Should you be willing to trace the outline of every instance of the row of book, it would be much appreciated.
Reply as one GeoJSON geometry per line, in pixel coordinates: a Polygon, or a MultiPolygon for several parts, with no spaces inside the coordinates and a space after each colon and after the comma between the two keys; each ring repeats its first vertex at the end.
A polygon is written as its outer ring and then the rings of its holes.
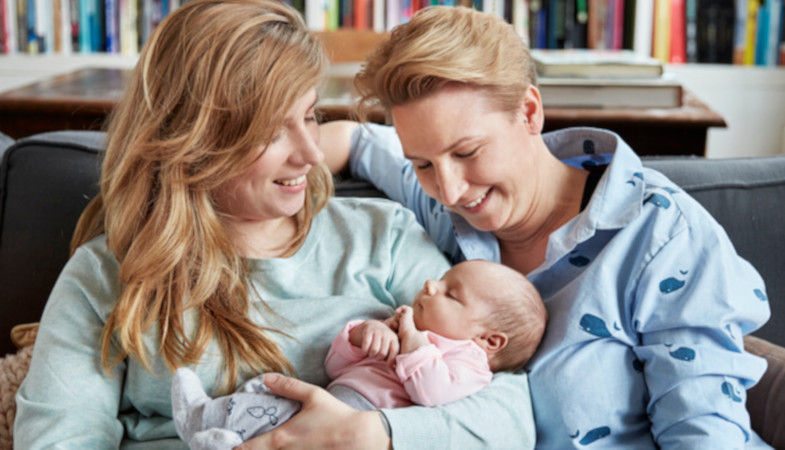
{"type": "Polygon", "coordinates": [[[168,14],[180,6],[183,0],[0,0],[0,48],[4,54],[27,53],[31,54],[114,53],[136,55],[155,27],[168,14]]]}
{"type": "MultiPolygon", "coordinates": [[[[504,17],[536,49],[582,48],[611,50],[630,49],[642,55],[653,56],[667,63],[695,62],[770,65],[785,65],[784,0],[285,0],[301,12],[310,28],[316,31],[330,31],[342,28],[364,29],[385,32],[406,21],[418,10],[431,5],[468,6],[504,17]]],[[[99,52],[136,54],[156,25],[185,0],[0,0],[0,48],[3,53],[90,53],[99,52]]]]}
{"type": "Polygon", "coordinates": [[[581,48],[612,50],[630,49],[640,54],[653,56],[665,63],[716,63],[756,65],[785,65],[785,37],[783,33],[784,11],[783,0],[529,0],[528,36],[531,47],[540,49],[581,48]]]}

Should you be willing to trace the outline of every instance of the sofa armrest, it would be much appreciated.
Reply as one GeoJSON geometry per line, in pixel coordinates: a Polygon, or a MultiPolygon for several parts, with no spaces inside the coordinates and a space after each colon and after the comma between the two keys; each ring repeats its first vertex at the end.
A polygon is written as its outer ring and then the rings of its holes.
{"type": "Polygon", "coordinates": [[[753,354],[766,358],[768,367],[760,382],[747,391],[747,407],[753,428],[764,440],[775,448],[785,449],[785,348],[778,346],[754,336],[745,336],[745,349],[753,354]]]}

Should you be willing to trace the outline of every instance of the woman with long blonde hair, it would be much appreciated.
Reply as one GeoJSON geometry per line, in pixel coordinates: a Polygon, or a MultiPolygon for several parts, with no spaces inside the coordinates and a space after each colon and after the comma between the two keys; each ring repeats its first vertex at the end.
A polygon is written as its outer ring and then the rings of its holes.
{"type": "MultiPolygon", "coordinates": [[[[28,376],[19,390],[14,436],[16,448],[115,448],[136,443],[146,448],[181,448],[171,419],[170,386],[174,369],[187,366],[197,373],[207,392],[228,393],[254,374],[278,372],[299,377],[303,406],[299,416],[269,435],[276,447],[290,445],[387,448],[391,441],[379,412],[353,410],[317,387],[329,383],[322,363],[330,343],[348,319],[386,317],[400,304],[408,304],[426,279],[441,277],[449,264],[408,210],[385,200],[331,199],[332,180],[323,160],[315,112],[317,89],[327,63],[323,49],[294,9],[273,0],[198,0],[184,4],[158,26],[143,49],[124,96],[110,119],[99,194],[85,209],[72,240],[73,253],[52,292],[44,312],[28,376]]],[[[465,411],[430,412],[413,409],[402,417],[413,423],[424,423],[423,415],[480,437],[482,430],[471,430],[465,411]]],[[[471,404],[491,409],[501,401],[476,400],[471,404]]],[[[491,389],[500,399],[516,387],[491,389]]],[[[330,144],[328,125],[322,143],[330,144]]],[[[443,443],[443,433],[429,438],[443,443]]]]}

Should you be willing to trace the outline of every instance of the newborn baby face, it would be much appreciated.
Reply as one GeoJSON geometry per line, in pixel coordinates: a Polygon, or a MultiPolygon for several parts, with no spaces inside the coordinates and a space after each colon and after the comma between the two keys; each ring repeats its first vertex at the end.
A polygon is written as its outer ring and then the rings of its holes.
{"type": "Polygon", "coordinates": [[[423,288],[416,297],[412,305],[414,322],[417,329],[423,331],[427,330],[452,339],[471,339],[483,331],[485,327],[483,319],[488,316],[490,305],[484,299],[482,291],[495,288],[486,284],[492,278],[487,276],[488,267],[484,264],[475,264],[475,261],[468,261],[455,266],[450,270],[438,281],[428,280],[423,288]]]}

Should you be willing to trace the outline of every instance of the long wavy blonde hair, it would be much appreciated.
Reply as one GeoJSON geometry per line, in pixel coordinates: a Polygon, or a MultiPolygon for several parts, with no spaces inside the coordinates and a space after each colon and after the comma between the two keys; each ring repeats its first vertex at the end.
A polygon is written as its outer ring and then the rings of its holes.
{"type": "MultiPolygon", "coordinates": [[[[254,292],[249,282],[249,269],[235,247],[211,194],[224,182],[244,171],[283,126],[285,114],[293,104],[321,81],[327,62],[324,50],[295,10],[275,0],[196,0],[177,9],[158,26],[143,49],[126,92],[110,118],[99,193],[80,217],[72,242],[72,249],[105,232],[108,246],[119,262],[120,296],[102,331],[102,361],[107,370],[126,357],[134,357],[149,369],[150,350],[145,349],[143,335],[157,326],[158,352],[171,369],[198,362],[211,341],[216,341],[225,358],[222,390],[233,389],[240,371],[251,373],[273,371],[291,373],[294,369],[268,334],[273,331],[250,321],[248,313],[254,292]],[[194,338],[185,335],[184,311],[197,307],[200,319],[194,338]],[[113,338],[119,343],[120,352],[111,351],[113,338]]],[[[290,247],[290,255],[303,243],[313,216],[324,206],[332,191],[332,179],[323,164],[313,168],[308,176],[305,207],[296,215],[298,233],[290,247]]]]}
{"type": "Polygon", "coordinates": [[[511,25],[502,18],[464,7],[435,6],[418,11],[410,21],[394,28],[389,39],[381,44],[368,56],[363,68],[355,78],[355,85],[361,98],[357,105],[357,115],[364,120],[378,104],[386,109],[422,98],[452,83],[464,83],[484,88],[503,111],[513,111],[518,108],[528,87],[536,84],[536,70],[527,46],[511,25]]]}

